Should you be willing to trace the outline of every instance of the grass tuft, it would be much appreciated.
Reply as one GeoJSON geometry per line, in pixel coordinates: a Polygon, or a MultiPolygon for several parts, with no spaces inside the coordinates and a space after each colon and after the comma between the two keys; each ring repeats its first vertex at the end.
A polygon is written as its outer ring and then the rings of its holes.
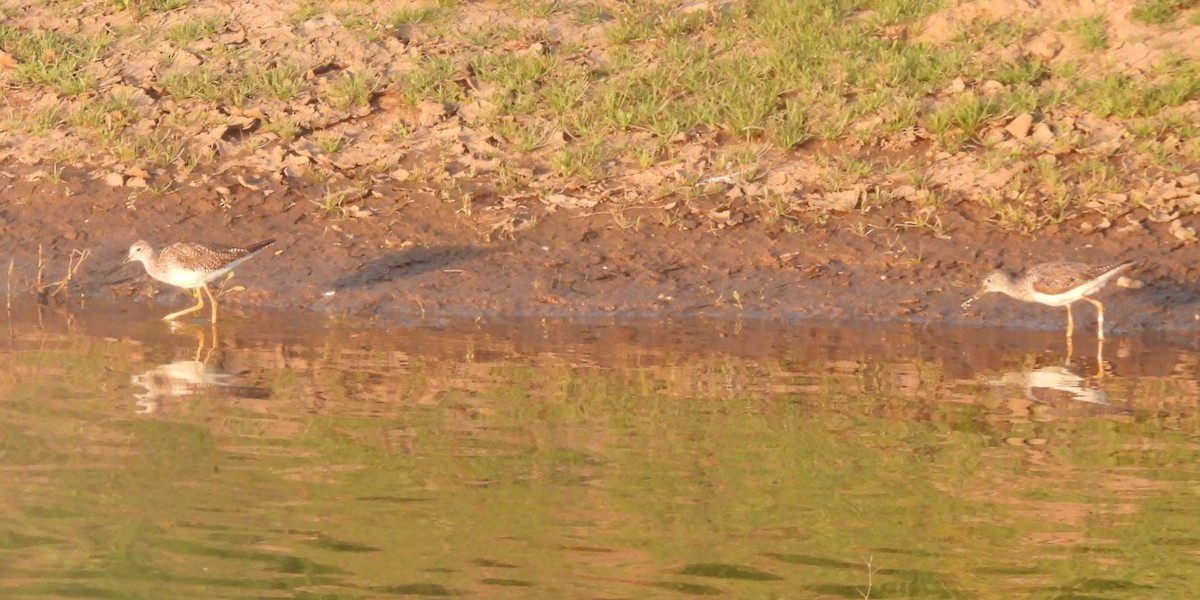
{"type": "Polygon", "coordinates": [[[0,23],[0,49],[10,54],[17,62],[11,76],[16,84],[44,85],[53,88],[65,95],[77,95],[94,88],[97,79],[88,72],[88,66],[99,60],[100,54],[111,41],[107,35],[92,37],[77,37],[51,31],[27,32],[0,23]]]}

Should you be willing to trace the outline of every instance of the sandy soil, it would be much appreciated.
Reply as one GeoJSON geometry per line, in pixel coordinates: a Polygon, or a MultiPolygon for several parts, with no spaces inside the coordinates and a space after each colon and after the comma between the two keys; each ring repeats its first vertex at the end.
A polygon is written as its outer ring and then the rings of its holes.
{"type": "MultiPolygon", "coordinates": [[[[1088,212],[1027,236],[998,226],[976,200],[1004,173],[965,155],[935,155],[927,161],[929,177],[948,199],[937,208],[938,227],[913,226],[913,203],[897,202],[863,208],[860,191],[840,210],[841,196],[812,187],[821,174],[809,158],[838,149],[815,145],[778,157],[756,182],[718,182],[703,194],[626,203],[613,200],[658,189],[678,165],[641,170],[628,166],[605,185],[572,185],[530,169],[527,189],[501,193],[484,164],[479,182],[460,179],[465,164],[479,162],[475,146],[488,140],[488,133],[465,131],[462,116],[415,112],[381,93],[365,115],[307,115],[352,142],[333,162],[313,151],[309,140],[258,145],[256,151],[223,153],[180,178],[168,167],[148,169],[106,161],[51,164],[49,146],[66,138],[0,138],[0,257],[11,256],[10,286],[19,292],[34,287],[40,262],[43,282],[61,278],[73,253],[87,249],[91,254],[59,302],[98,297],[146,298],[162,291],[163,310],[188,302],[182,293],[150,281],[137,265],[118,266],[130,244],[141,237],[159,245],[185,239],[233,245],[274,237],[279,243],[241,268],[235,281],[248,289],[225,298],[225,305],[263,306],[406,321],[442,317],[558,316],[579,317],[739,317],[785,321],[847,319],[1052,329],[1063,326],[1064,312],[992,296],[964,311],[959,306],[987,271],[1058,259],[1098,263],[1140,260],[1131,275],[1147,285],[1139,290],[1106,289],[1107,322],[1113,331],[1200,330],[1195,204],[1200,203],[1200,177],[1190,175],[1142,181],[1131,197],[1178,198],[1186,209],[1165,213],[1161,206],[1131,207],[1113,218],[1088,212]],[[773,215],[764,203],[739,200],[759,192],[809,198],[815,209],[773,215]],[[397,119],[411,119],[418,134],[403,149],[376,147],[370,131],[393,128],[397,119]],[[457,194],[415,176],[435,161],[439,177],[455,176],[457,194]],[[429,153],[448,139],[460,140],[451,159],[429,153]],[[385,151],[395,169],[382,174],[373,166],[385,151]],[[319,207],[333,189],[339,196],[337,211],[319,207]],[[145,193],[146,188],[173,182],[164,193],[145,193]]],[[[1110,143],[1105,123],[1071,118],[1095,136],[1096,146],[1110,143]]],[[[235,124],[204,130],[215,148],[234,139],[235,124]]],[[[128,87],[155,67],[130,63],[121,76],[128,87]]],[[[1017,144],[1034,129],[1013,133],[1007,121],[994,124],[1000,138],[1017,144]]],[[[930,144],[915,138],[897,156],[930,156],[930,144]]],[[[932,42],[956,17],[950,13],[926,27],[932,42]]],[[[715,134],[683,142],[708,151],[722,142],[715,134]]],[[[1147,55],[1123,43],[1113,53],[1134,63],[1147,55]]],[[[1060,41],[1040,39],[1029,44],[1070,54],[1060,41]]],[[[896,183],[884,191],[901,200],[916,190],[896,183]]],[[[1091,307],[1081,306],[1076,315],[1081,325],[1093,322],[1091,307]]],[[[232,115],[249,123],[254,115],[232,115]]]]}

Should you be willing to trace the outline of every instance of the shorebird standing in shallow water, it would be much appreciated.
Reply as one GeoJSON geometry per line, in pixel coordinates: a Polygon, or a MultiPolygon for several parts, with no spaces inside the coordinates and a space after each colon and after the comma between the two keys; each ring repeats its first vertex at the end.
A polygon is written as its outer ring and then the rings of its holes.
{"type": "Polygon", "coordinates": [[[992,292],[999,292],[1022,301],[1038,303],[1049,306],[1066,306],[1068,315],[1067,336],[1071,336],[1073,328],[1072,304],[1082,299],[1094,304],[1097,309],[1098,338],[1104,339],[1104,312],[1102,303],[1088,296],[1100,291],[1110,280],[1135,263],[1130,261],[1124,263],[1096,266],[1078,263],[1062,262],[1045,263],[1031,267],[1016,279],[1002,271],[994,271],[985,278],[979,291],[961,305],[965,308],[983,295],[992,292]]]}
{"type": "Polygon", "coordinates": [[[197,298],[197,305],[167,315],[162,319],[169,321],[204,308],[203,294],[207,294],[212,304],[210,321],[217,322],[217,301],[207,284],[225,275],[238,265],[273,243],[274,239],[268,239],[243,248],[232,248],[186,242],[172,244],[157,252],[144,240],[137,241],[130,248],[125,262],[137,261],[143,263],[148,274],[156,280],[193,291],[197,298]]]}

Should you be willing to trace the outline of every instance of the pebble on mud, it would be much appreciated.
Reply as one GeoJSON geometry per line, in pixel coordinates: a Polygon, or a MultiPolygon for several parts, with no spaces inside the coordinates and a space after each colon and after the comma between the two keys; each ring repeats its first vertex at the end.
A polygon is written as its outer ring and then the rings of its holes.
{"type": "Polygon", "coordinates": [[[1033,116],[1029,113],[1022,113],[1014,118],[1006,127],[1005,130],[1016,139],[1023,139],[1029,135],[1033,122],[1033,116]]]}

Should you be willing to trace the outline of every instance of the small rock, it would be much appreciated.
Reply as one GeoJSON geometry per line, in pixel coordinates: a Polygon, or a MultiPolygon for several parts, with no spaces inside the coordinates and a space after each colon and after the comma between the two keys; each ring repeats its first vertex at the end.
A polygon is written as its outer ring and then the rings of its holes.
{"type": "Polygon", "coordinates": [[[1039,35],[1033,39],[1027,44],[1026,49],[1029,55],[1044,60],[1049,60],[1054,58],[1063,49],[1063,44],[1059,39],[1057,35],[1052,32],[1047,31],[1039,35]]]}
{"type": "Polygon", "coordinates": [[[112,172],[105,175],[104,179],[104,183],[112,187],[119,187],[123,186],[125,182],[123,176],[119,173],[112,172]]]}
{"type": "Polygon", "coordinates": [[[1006,90],[1008,86],[996,80],[985,80],[980,87],[981,91],[986,95],[991,96],[997,94],[1006,90]]]}
{"type": "Polygon", "coordinates": [[[988,145],[993,145],[998,144],[1004,141],[1004,135],[1002,131],[998,129],[989,129],[982,137],[983,142],[988,145]]]}
{"type": "Polygon", "coordinates": [[[965,80],[961,77],[956,77],[948,86],[941,91],[942,94],[949,95],[960,93],[966,89],[966,85],[965,80]]]}
{"type": "Polygon", "coordinates": [[[595,207],[598,203],[596,200],[588,198],[580,198],[569,196],[562,194],[551,194],[543,198],[543,202],[552,206],[573,209],[578,209],[580,208],[587,209],[595,207]]]}
{"type": "Polygon", "coordinates": [[[1111,227],[1112,223],[1108,218],[1102,218],[1099,223],[1084,222],[1080,224],[1080,230],[1084,233],[1091,233],[1095,231],[1102,231],[1111,227]]]}
{"type": "Polygon", "coordinates": [[[182,70],[188,70],[193,69],[202,64],[201,58],[185,50],[177,49],[172,58],[172,64],[178,67],[182,70]]]}
{"type": "Polygon", "coordinates": [[[1013,118],[1011,122],[1006,126],[1005,130],[1016,139],[1023,139],[1028,136],[1033,122],[1033,116],[1029,113],[1023,113],[1013,118]]]}
{"type": "Polygon", "coordinates": [[[238,174],[235,178],[241,186],[252,191],[260,191],[263,186],[263,181],[260,179],[252,180],[248,180],[242,175],[238,174]]]}
{"type": "Polygon", "coordinates": [[[546,48],[544,44],[540,42],[535,42],[523,50],[516,53],[518,54],[537,55],[541,55],[546,52],[546,48]]]}
{"type": "Polygon", "coordinates": [[[816,204],[822,205],[821,207],[839,211],[849,211],[854,209],[858,204],[861,194],[859,190],[851,189],[823,194],[822,201],[816,204]]]}
{"type": "Polygon", "coordinates": [[[371,217],[374,213],[371,209],[361,207],[358,205],[351,205],[343,209],[343,215],[359,219],[371,217]]]}
{"type": "Polygon", "coordinates": [[[1193,242],[1197,240],[1197,234],[1194,228],[1184,226],[1178,219],[1171,222],[1169,228],[1169,232],[1178,239],[1185,242],[1193,242]]]}
{"type": "Polygon", "coordinates": [[[1030,137],[1036,142],[1043,144],[1047,144],[1054,139],[1054,133],[1048,124],[1044,123],[1038,123],[1034,128],[1030,137]]]}
{"type": "Polygon", "coordinates": [[[148,186],[147,182],[144,178],[140,177],[129,177],[125,183],[126,186],[132,188],[147,188],[148,186]]]}
{"type": "Polygon", "coordinates": [[[700,11],[714,12],[714,3],[704,0],[698,0],[685,3],[678,8],[676,12],[679,14],[688,14],[700,11]]]}
{"type": "Polygon", "coordinates": [[[709,211],[708,215],[711,221],[720,225],[729,224],[732,218],[732,213],[730,209],[727,208],[723,210],[716,209],[709,211]]]}
{"type": "Polygon", "coordinates": [[[1119,276],[1116,282],[1116,286],[1128,289],[1140,289],[1145,287],[1145,282],[1125,276],[1119,276]]]}
{"type": "Polygon", "coordinates": [[[1148,231],[1143,223],[1139,220],[1127,215],[1125,218],[1127,222],[1127,224],[1116,229],[1115,232],[1120,235],[1137,234],[1143,234],[1148,233],[1148,231]]]}
{"type": "Polygon", "coordinates": [[[288,154],[282,161],[284,165],[295,167],[302,167],[311,164],[311,158],[297,154],[288,154]]]}
{"type": "Polygon", "coordinates": [[[1176,200],[1177,206],[1187,209],[1191,212],[1196,212],[1200,211],[1200,194],[1192,194],[1192,195],[1182,198],[1176,200]]]}
{"type": "Polygon", "coordinates": [[[447,115],[447,111],[444,105],[440,102],[429,100],[423,100],[418,106],[418,116],[417,121],[420,126],[425,127],[429,127],[435,125],[443,120],[447,115]]]}

